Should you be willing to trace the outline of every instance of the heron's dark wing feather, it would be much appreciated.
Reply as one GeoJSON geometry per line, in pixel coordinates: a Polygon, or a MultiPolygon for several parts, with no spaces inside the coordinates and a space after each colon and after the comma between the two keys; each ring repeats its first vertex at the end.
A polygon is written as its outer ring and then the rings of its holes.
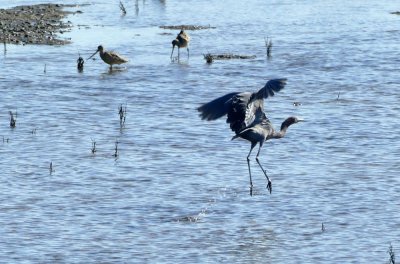
{"type": "Polygon", "coordinates": [[[259,99],[261,100],[251,100],[248,104],[246,109],[244,122],[246,126],[246,127],[253,126],[259,123],[265,119],[266,117],[264,110],[264,103],[263,99],[259,99]]]}
{"type": "Polygon", "coordinates": [[[204,104],[197,109],[200,113],[201,118],[207,120],[214,120],[219,118],[227,114],[229,105],[225,103],[230,100],[234,96],[238,94],[239,93],[229,93],[212,101],[208,103],[204,104]]]}
{"type": "Polygon", "coordinates": [[[268,98],[269,96],[273,96],[275,92],[278,92],[284,88],[286,84],[287,80],[286,78],[282,78],[280,79],[273,79],[268,81],[264,87],[260,89],[256,94],[255,92],[255,98],[253,99],[259,99],[268,98]]]}
{"type": "Polygon", "coordinates": [[[233,96],[230,100],[226,102],[227,107],[228,111],[227,123],[229,123],[232,130],[233,131],[237,134],[243,129],[247,127],[247,125],[245,121],[246,119],[246,114],[249,101],[252,95],[252,93],[248,92],[244,92],[233,96]]]}

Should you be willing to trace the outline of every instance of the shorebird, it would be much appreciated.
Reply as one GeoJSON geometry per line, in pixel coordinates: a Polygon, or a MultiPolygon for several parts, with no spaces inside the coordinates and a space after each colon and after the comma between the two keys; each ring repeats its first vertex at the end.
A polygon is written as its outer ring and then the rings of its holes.
{"type": "Polygon", "coordinates": [[[88,60],[94,56],[97,52],[100,52],[100,56],[102,60],[106,63],[110,65],[110,70],[112,70],[112,65],[115,64],[122,64],[127,62],[129,61],[118,54],[114,52],[110,51],[104,51],[104,50],[103,46],[99,45],[96,51],[96,52],[91,55],[87,60],[88,60]]]}
{"type": "Polygon", "coordinates": [[[179,59],[180,49],[185,47],[187,48],[188,56],[189,58],[189,48],[190,36],[182,29],[175,39],[172,42],[172,46],[173,46],[171,54],[171,59],[173,54],[173,52],[176,45],[178,48],[178,57],[179,59]]]}
{"type": "Polygon", "coordinates": [[[227,94],[203,105],[198,108],[201,118],[209,121],[217,119],[227,115],[227,122],[235,133],[232,139],[241,138],[250,141],[251,147],[247,157],[247,161],[250,180],[250,195],[252,195],[252,190],[253,186],[250,165],[250,155],[254,147],[259,143],[259,148],[256,157],[257,162],[264,174],[268,182],[267,188],[271,194],[272,190],[272,184],[265,170],[258,159],[261,149],[265,141],[272,139],[278,139],[284,137],[289,126],[304,120],[293,117],[287,118],[281,125],[280,131],[276,131],[267,117],[264,111],[264,99],[274,95],[274,92],[279,92],[286,84],[287,79],[274,79],[268,81],[264,87],[257,92],[236,92],[227,94]]]}

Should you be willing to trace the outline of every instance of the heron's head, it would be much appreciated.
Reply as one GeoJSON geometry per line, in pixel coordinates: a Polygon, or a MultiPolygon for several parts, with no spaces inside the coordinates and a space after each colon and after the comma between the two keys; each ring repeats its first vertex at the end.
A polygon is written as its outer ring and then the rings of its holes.
{"type": "Polygon", "coordinates": [[[293,124],[304,121],[305,120],[295,117],[290,117],[288,118],[283,122],[281,126],[281,130],[285,130],[286,129],[293,124]]]}

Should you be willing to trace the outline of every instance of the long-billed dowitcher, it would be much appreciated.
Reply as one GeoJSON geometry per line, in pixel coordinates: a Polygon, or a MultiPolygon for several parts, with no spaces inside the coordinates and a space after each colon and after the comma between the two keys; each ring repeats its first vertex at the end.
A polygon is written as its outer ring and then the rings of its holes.
{"type": "Polygon", "coordinates": [[[274,95],[274,92],[279,92],[286,84],[286,79],[274,79],[268,81],[264,87],[257,92],[230,93],[216,99],[199,107],[198,110],[202,119],[211,120],[215,120],[227,114],[227,123],[230,123],[230,128],[237,134],[231,139],[242,138],[251,142],[251,148],[248,154],[247,159],[250,182],[250,194],[251,196],[253,187],[250,166],[250,161],[249,157],[254,147],[259,143],[259,148],[256,156],[256,160],[268,181],[267,188],[271,194],[272,188],[272,184],[265,170],[262,166],[258,158],[261,148],[266,140],[273,139],[278,139],[284,137],[289,126],[298,122],[303,121],[295,117],[289,117],[281,125],[280,131],[276,131],[267,117],[264,111],[264,99],[274,95]]]}
{"type": "Polygon", "coordinates": [[[173,52],[176,45],[178,48],[178,59],[179,57],[180,51],[179,53],[180,48],[184,48],[185,47],[187,48],[188,56],[189,58],[189,48],[190,36],[182,29],[175,39],[172,42],[172,46],[173,46],[171,54],[171,59],[173,54],[173,52]]]}
{"type": "Polygon", "coordinates": [[[112,70],[112,65],[115,64],[122,64],[127,62],[129,61],[118,54],[114,52],[110,51],[104,51],[104,50],[103,46],[99,45],[96,51],[96,52],[91,55],[87,60],[88,60],[94,56],[97,52],[100,52],[100,56],[102,60],[106,63],[110,65],[110,70],[112,70]]]}

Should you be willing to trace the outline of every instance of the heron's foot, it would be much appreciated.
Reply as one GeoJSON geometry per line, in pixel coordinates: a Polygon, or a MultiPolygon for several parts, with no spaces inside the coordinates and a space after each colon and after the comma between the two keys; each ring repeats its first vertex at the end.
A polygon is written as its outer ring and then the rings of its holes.
{"type": "Polygon", "coordinates": [[[271,195],[272,191],[272,182],[269,180],[268,179],[267,188],[271,195]]]}

